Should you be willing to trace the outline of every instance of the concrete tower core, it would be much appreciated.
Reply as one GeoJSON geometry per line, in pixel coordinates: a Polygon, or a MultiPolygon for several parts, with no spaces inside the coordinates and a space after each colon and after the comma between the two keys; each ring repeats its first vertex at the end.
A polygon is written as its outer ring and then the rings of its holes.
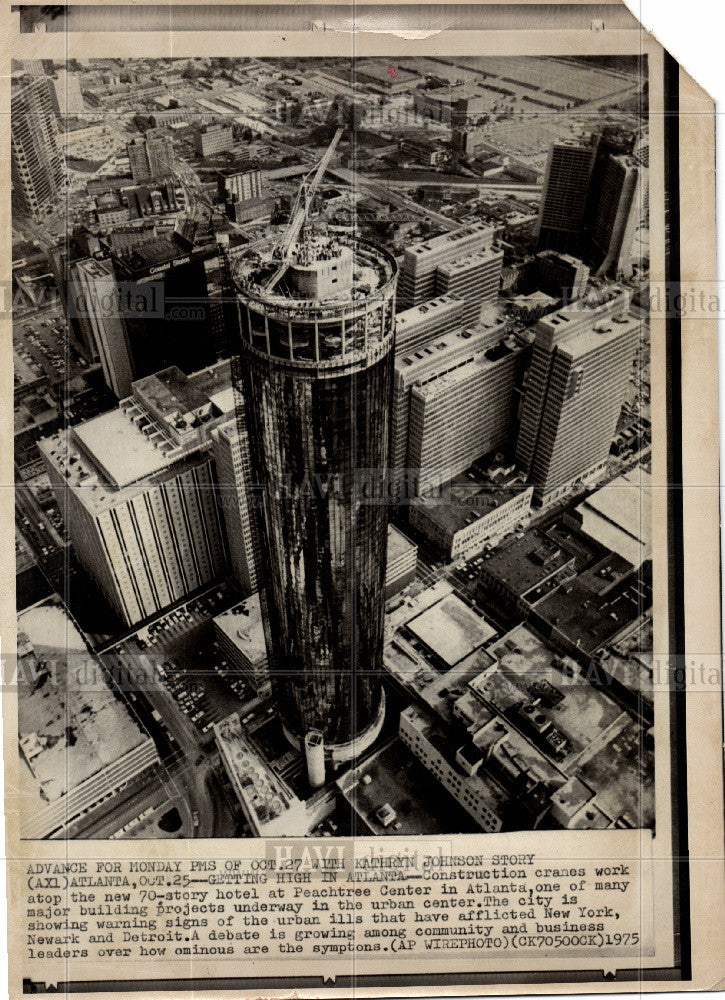
{"type": "Polygon", "coordinates": [[[235,271],[241,335],[236,381],[244,397],[261,550],[260,588],[271,674],[286,735],[301,750],[309,731],[321,733],[329,760],[347,761],[372,743],[383,725],[384,699],[381,685],[388,508],[377,490],[388,468],[393,365],[396,261],[378,245],[361,239],[315,236],[307,232],[282,258],[278,249],[251,249],[237,261],[235,271]]]}

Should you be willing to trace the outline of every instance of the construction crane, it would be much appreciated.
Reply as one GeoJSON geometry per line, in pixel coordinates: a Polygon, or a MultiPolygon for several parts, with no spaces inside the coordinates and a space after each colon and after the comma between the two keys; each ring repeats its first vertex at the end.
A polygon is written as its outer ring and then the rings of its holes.
{"type": "MultiPolygon", "coordinates": [[[[280,266],[264,286],[268,292],[274,288],[288,267],[290,254],[308,217],[315,194],[344,131],[341,127],[336,133],[317,167],[304,176],[294,202],[288,225],[276,250],[275,256],[281,260],[280,266]]],[[[174,176],[184,190],[188,208],[185,218],[181,219],[175,231],[176,240],[188,249],[193,245],[196,232],[200,224],[212,222],[216,208],[204,191],[197,174],[191,166],[179,158],[175,158],[173,162],[164,161],[170,175],[174,176]]],[[[247,238],[248,234],[244,227],[226,218],[226,224],[247,238]]],[[[250,248],[262,244],[266,240],[257,240],[250,248]]]]}
{"type": "Polygon", "coordinates": [[[344,132],[343,128],[338,129],[329,146],[315,170],[304,176],[297,193],[288,224],[277,249],[276,256],[282,257],[280,266],[264,285],[264,290],[268,292],[273,290],[287,269],[291,252],[297,242],[304,225],[307,221],[314,197],[321,181],[328,167],[337,146],[344,132]]]}

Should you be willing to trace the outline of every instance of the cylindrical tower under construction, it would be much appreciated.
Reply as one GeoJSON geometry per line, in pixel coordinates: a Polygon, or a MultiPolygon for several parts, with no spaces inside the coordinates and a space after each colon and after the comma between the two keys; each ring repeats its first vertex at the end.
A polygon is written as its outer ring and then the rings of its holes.
{"type": "Polygon", "coordinates": [[[286,252],[251,250],[237,262],[235,273],[241,333],[237,377],[244,399],[262,559],[259,574],[270,670],[287,738],[301,750],[310,730],[323,735],[326,754],[335,762],[352,758],[371,743],[380,731],[385,711],[381,684],[388,508],[378,489],[387,471],[392,393],[396,266],[393,257],[377,245],[361,239],[305,235],[286,252]]]}

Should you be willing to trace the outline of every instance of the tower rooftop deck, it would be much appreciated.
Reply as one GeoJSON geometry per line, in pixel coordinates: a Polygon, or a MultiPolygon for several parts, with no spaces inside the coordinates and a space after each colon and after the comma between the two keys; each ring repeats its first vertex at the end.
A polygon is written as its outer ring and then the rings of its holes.
{"type": "Polygon", "coordinates": [[[360,239],[333,238],[316,234],[299,241],[285,257],[275,240],[249,248],[236,262],[235,279],[242,311],[243,339],[262,354],[304,367],[327,368],[330,372],[338,365],[365,365],[390,347],[393,341],[395,284],[397,269],[394,257],[375,243],[360,239]]]}
{"type": "Polygon", "coordinates": [[[365,240],[316,234],[307,240],[301,240],[292,247],[286,257],[287,268],[270,291],[265,291],[265,286],[286,261],[273,239],[266,244],[256,245],[237,259],[235,277],[238,289],[245,295],[263,301],[269,305],[294,306],[299,309],[313,311],[328,306],[349,307],[386,288],[395,277],[396,269],[394,259],[387,251],[365,240]],[[330,280],[306,281],[306,276],[328,274],[330,280]]]}

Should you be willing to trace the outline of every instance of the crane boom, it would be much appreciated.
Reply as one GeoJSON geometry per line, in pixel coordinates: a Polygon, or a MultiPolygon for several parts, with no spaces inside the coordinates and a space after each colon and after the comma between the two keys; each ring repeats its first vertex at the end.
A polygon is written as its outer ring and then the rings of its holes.
{"type": "Polygon", "coordinates": [[[276,285],[284,273],[288,265],[288,257],[292,248],[297,241],[308,214],[311,202],[328,167],[337,146],[344,132],[344,128],[339,128],[318,165],[312,180],[308,183],[309,174],[303,179],[288,226],[280,244],[283,260],[279,267],[264,286],[266,291],[271,291],[276,285]]]}
{"type": "Polygon", "coordinates": [[[285,256],[297,240],[299,234],[308,212],[311,201],[323,177],[342,135],[344,130],[340,127],[337,131],[319,164],[312,180],[306,187],[302,201],[294,215],[291,219],[282,241],[281,248],[285,256]]]}

